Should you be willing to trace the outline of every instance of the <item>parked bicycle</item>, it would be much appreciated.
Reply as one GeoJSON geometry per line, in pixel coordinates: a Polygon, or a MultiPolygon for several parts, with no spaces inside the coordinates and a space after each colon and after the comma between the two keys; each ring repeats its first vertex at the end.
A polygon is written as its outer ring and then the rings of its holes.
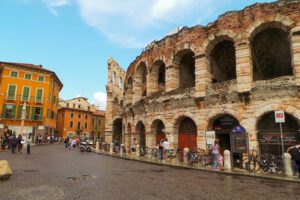
{"type": "Polygon", "coordinates": [[[198,157],[199,155],[198,162],[201,166],[207,166],[212,164],[212,156],[206,151],[208,150],[199,149],[198,152],[198,157]]]}
{"type": "Polygon", "coordinates": [[[177,148],[175,152],[174,149],[168,149],[167,152],[166,157],[166,161],[171,162],[175,159],[177,163],[182,162],[183,158],[183,155],[181,150],[177,148]]]}

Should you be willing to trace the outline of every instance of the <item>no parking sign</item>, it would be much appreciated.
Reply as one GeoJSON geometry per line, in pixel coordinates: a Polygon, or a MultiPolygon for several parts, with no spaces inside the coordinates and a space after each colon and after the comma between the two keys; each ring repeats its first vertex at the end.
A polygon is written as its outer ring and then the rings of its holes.
{"type": "Polygon", "coordinates": [[[278,123],[285,123],[285,116],[284,111],[275,111],[275,122],[278,123]]]}

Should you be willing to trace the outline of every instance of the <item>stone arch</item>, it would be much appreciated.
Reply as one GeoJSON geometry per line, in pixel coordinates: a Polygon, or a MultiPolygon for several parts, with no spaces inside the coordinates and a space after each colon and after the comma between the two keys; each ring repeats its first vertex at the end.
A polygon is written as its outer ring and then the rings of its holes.
{"type": "Polygon", "coordinates": [[[230,115],[239,121],[239,122],[243,120],[241,116],[236,111],[227,109],[225,110],[216,110],[209,112],[207,116],[206,115],[206,120],[205,120],[207,124],[206,125],[206,130],[208,130],[212,128],[212,125],[214,121],[218,118],[223,115],[230,115]]]}
{"type": "Polygon", "coordinates": [[[154,93],[159,91],[163,91],[165,90],[166,78],[166,67],[165,63],[161,60],[156,60],[158,61],[155,61],[151,68],[150,83],[151,93],[154,93]]]}
{"type": "Polygon", "coordinates": [[[146,146],[146,128],[144,123],[140,120],[141,121],[138,121],[135,127],[135,136],[139,144],[141,149],[145,150],[146,146]]]}
{"type": "Polygon", "coordinates": [[[183,49],[177,52],[176,53],[173,60],[173,64],[176,70],[176,77],[178,77],[178,84],[179,88],[186,88],[195,87],[195,55],[194,51],[190,50],[192,49],[190,48],[186,49],[183,49]]]}
{"type": "Polygon", "coordinates": [[[128,90],[132,90],[133,88],[133,79],[131,75],[127,80],[126,89],[128,90]]]}
{"type": "Polygon", "coordinates": [[[147,76],[148,72],[147,67],[145,63],[146,62],[141,62],[137,67],[135,72],[134,79],[134,90],[135,94],[136,102],[142,99],[142,97],[147,95],[147,87],[146,89],[147,83],[147,76]]]}
{"type": "Polygon", "coordinates": [[[250,35],[251,46],[253,67],[253,80],[263,80],[276,78],[282,76],[293,75],[292,60],[291,49],[290,32],[289,27],[277,21],[268,22],[262,23],[253,30],[250,35]]]}
{"type": "Polygon", "coordinates": [[[165,129],[165,123],[160,119],[156,119],[152,121],[151,126],[151,135],[154,136],[150,139],[154,140],[152,142],[153,145],[159,144],[160,140],[164,138],[166,138],[165,129]]]}
{"type": "Polygon", "coordinates": [[[122,135],[123,127],[122,118],[116,118],[113,122],[113,143],[116,144],[120,145],[122,142],[122,135]]]}

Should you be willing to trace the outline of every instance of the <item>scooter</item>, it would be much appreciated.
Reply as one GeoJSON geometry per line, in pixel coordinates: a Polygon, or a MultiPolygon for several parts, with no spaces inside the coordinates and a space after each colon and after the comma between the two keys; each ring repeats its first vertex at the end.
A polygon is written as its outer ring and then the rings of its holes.
{"type": "Polygon", "coordinates": [[[90,145],[85,142],[81,142],[81,144],[79,148],[80,151],[83,152],[91,152],[92,150],[90,146],[88,146],[90,145]]]}

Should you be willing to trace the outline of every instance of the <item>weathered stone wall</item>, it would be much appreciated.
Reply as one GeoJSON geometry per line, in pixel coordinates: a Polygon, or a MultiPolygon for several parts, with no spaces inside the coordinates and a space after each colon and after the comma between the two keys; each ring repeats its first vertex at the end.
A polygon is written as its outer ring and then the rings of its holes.
{"type": "MultiPolygon", "coordinates": [[[[133,90],[125,90],[125,96],[119,92],[119,98],[124,98],[125,102],[122,114],[122,119],[125,126],[123,129],[124,141],[127,147],[135,135],[136,126],[140,121],[145,125],[147,146],[155,145],[155,136],[151,131],[151,125],[158,118],[164,123],[167,136],[174,147],[178,146],[178,122],[183,116],[191,118],[197,126],[197,142],[199,148],[205,148],[205,131],[212,129],[212,122],[219,116],[223,114],[229,114],[237,119],[240,123],[249,133],[250,146],[257,146],[257,132],[256,123],[264,114],[276,110],[283,110],[300,120],[299,100],[300,72],[300,0],[292,1],[280,1],[273,3],[255,4],[246,8],[241,11],[229,12],[221,16],[217,20],[206,27],[198,26],[190,28],[184,28],[179,32],[154,43],[132,62],[127,71],[125,82],[131,77],[133,81],[133,90]],[[269,28],[277,28],[289,33],[293,71],[293,75],[281,77],[269,80],[253,81],[253,70],[251,44],[253,37],[259,32],[269,28]],[[213,83],[210,59],[210,55],[216,45],[223,40],[233,41],[235,49],[236,79],[218,83],[213,83]],[[179,89],[179,68],[182,52],[190,51],[195,54],[195,87],[179,89]],[[147,96],[140,99],[135,98],[136,91],[142,89],[134,84],[139,77],[136,73],[138,65],[145,63],[147,70],[147,87],[150,91],[147,96]],[[152,76],[157,74],[153,69],[158,61],[164,62],[166,69],[166,83],[165,90],[151,92],[155,86],[152,76]]],[[[107,120],[115,118],[119,116],[110,114],[107,120]]],[[[107,126],[107,133],[111,132],[111,126],[107,126]]],[[[108,108],[111,101],[108,97],[108,108]]]]}

